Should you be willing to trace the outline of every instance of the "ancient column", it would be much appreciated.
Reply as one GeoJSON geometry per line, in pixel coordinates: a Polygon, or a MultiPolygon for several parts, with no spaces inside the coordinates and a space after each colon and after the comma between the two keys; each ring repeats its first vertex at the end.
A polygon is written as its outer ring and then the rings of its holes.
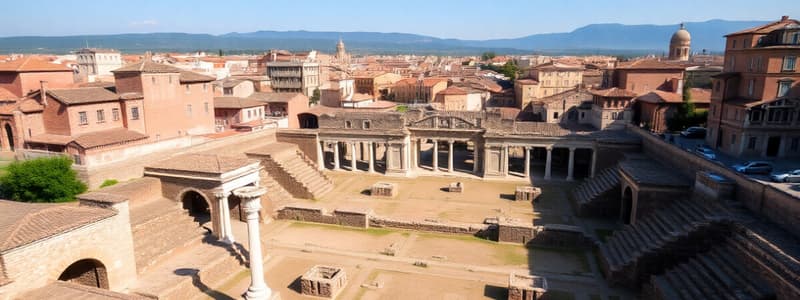
{"type": "Polygon", "coordinates": [[[432,165],[432,169],[434,172],[438,171],[438,140],[433,140],[433,150],[432,165]]]}
{"type": "Polygon", "coordinates": [[[478,144],[474,142],[473,143],[473,175],[478,175],[478,166],[479,168],[478,161],[479,161],[478,156],[479,153],[478,148],[478,144]]]}
{"type": "Polygon", "coordinates": [[[524,147],[524,177],[528,178],[530,175],[530,150],[528,147],[524,147]]]}
{"type": "Polygon", "coordinates": [[[339,170],[340,169],[339,150],[339,143],[337,142],[336,141],[333,145],[333,153],[334,165],[333,169],[335,170],[339,170]]]}
{"type": "Polygon", "coordinates": [[[597,155],[597,148],[593,148],[595,149],[592,149],[592,154],[590,172],[590,177],[593,178],[594,178],[596,173],[597,155]]]}
{"type": "Polygon", "coordinates": [[[271,289],[267,286],[264,280],[264,275],[259,228],[259,215],[258,213],[261,208],[260,197],[266,193],[266,188],[250,186],[235,189],[234,194],[241,199],[241,203],[246,214],[248,233],[249,263],[251,274],[251,284],[245,295],[245,299],[269,299],[272,293],[271,289]]]}
{"type": "Polygon", "coordinates": [[[357,159],[356,154],[356,144],[355,142],[351,142],[350,144],[351,148],[351,171],[355,171],[357,170],[356,159],[357,159]]]}
{"type": "Polygon", "coordinates": [[[503,145],[502,151],[503,155],[502,159],[503,163],[502,170],[504,176],[508,176],[509,172],[509,149],[508,145],[503,145]]]}
{"type": "Polygon", "coordinates": [[[374,156],[373,143],[371,142],[367,142],[368,151],[367,151],[369,156],[368,161],[369,163],[368,168],[368,172],[373,173],[375,172],[374,167],[374,156]]]}
{"type": "Polygon", "coordinates": [[[552,154],[553,147],[549,145],[546,149],[547,152],[546,161],[545,175],[544,179],[546,180],[550,180],[551,178],[551,172],[552,154]]]}
{"type": "Polygon", "coordinates": [[[448,172],[452,172],[451,173],[454,171],[453,158],[454,157],[453,152],[454,146],[454,142],[453,140],[449,140],[448,143],[448,172]]]}
{"type": "Polygon", "coordinates": [[[221,231],[219,235],[219,239],[225,243],[232,244],[234,241],[230,219],[230,210],[228,200],[228,194],[222,191],[216,191],[215,196],[218,204],[220,225],[221,231]]]}
{"type": "Polygon", "coordinates": [[[383,144],[385,148],[384,152],[385,166],[385,174],[388,173],[389,173],[390,167],[392,165],[392,161],[390,147],[392,146],[388,143],[383,144]]]}
{"type": "Polygon", "coordinates": [[[568,170],[567,180],[571,182],[574,178],[574,159],[575,147],[570,147],[569,150],[568,170]]]}
{"type": "Polygon", "coordinates": [[[317,141],[317,164],[318,170],[322,171],[323,170],[325,169],[324,156],[323,146],[323,142],[317,141]]]}

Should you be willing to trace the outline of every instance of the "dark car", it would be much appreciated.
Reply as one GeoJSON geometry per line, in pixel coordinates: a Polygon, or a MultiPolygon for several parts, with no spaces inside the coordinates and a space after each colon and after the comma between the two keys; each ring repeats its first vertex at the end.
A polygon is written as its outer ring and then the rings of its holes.
{"type": "Polygon", "coordinates": [[[735,165],[732,167],[738,172],[748,174],[768,174],[772,172],[773,168],[772,164],[768,162],[762,161],[751,161],[743,164],[735,165]]]}
{"type": "Polygon", "coordinates": [[[681,136],[687,138],[705,138],[706,134],[706,128],[700,127],[690,127],[680,133],[681,136]]]}

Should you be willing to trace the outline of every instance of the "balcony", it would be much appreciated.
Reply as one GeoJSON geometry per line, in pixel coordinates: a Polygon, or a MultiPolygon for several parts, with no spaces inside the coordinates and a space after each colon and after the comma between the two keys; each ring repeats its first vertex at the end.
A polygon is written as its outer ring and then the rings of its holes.
{"type": "Polygon", "coordinates": [[[271,83],[272,88],[283,89],[301,89],[302,87],[302,81],[285,81],[275,80],[273,79],[271,83]]]}

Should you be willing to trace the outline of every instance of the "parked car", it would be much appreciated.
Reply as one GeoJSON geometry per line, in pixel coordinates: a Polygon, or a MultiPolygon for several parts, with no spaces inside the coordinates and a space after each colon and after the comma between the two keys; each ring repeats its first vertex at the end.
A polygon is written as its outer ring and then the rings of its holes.
{"type": "Polygon", "coordinates": [[[762,161],[751,161],[743,164],[734,165],[733,168],[738,172],[748,174],[768,174],[772,172],[773,168],[772,164],[768,162],[762,161]]]}
{"type": "Polygon", "coordinates": [[[705,145],[699,145],[695,148],[694,152],[699,155],[704,157],[709,160],[716,160],[716,156],[712,149],[709,147],[705,145]]]}
{"type": "Polygon", "coordinates": [[[799,169],[784,173],[772,174],[770,177],[773,181],[778,182],[800,182],[800,169],[799,169]]]}
{"type": "Polygon", "coordinates": [[[705,138],[706,134],[706,128],[700,127],[690,127],[680,133],[681,136],[687,138],[705,138]]]}

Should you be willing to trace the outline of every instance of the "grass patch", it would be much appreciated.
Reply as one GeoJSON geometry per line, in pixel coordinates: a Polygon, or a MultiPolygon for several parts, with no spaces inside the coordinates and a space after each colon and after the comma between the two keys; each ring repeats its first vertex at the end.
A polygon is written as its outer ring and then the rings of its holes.
{"type": "MultiPolygon", "coordinates": [[[[368,234],[374,236],[383,236],[388,235],[394,233],[402,233],[398,231],[382,228],[362,228],[350,227],[338,225],[326,224],[314,223],[298,221],[293,221],[290,226],[294,228],[322,228],[330,230],[344,231],[349,232],[355,232],[368,234]]],[[[408,237],[409,233],[407,232],[402,232],[403,235],[408,237]]]]}
{"type": "Polygon", "coordinates": [[[548,290],[543,297],[543,299],[548,300],[574,300],[575,298],[574,294],[570,292],[563,291],[557,290],[548,290]]]}
{"type": "Polygon", "coordinates": [[[506,265],[524,265],[528,263],[527,249],[522,245],[501,243],[478,237],[471,235],[449,234],[425,233],[419,233],[417,238],[424,239],[445,239],[456,240],[474,243],[478,243],[490,245],[494,251],[492,256],[506,265]]]}
{"type": "Polygon", "coordinates": [[[595,229],[595,234],[597,235],[601,242],[605,243],[607,240],[607,238],[611,236],[613,232],[613,230],[605,229],[595,229]]]}
{"type": "Polygon", "coordinates": [[[403,113],[408,111],[408,106],[404,105],[399,105],[394,109],[398,112],[399,112],[403,113]]]}

